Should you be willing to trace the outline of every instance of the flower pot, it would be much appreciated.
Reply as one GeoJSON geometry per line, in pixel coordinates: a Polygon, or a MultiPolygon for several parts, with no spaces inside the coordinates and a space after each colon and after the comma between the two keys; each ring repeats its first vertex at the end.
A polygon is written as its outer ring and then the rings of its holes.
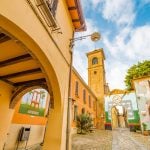
{"type": "Polygon", "coordinates": [[[143,135],[148,136],[149,134],[149,132],[145,130],[144,132],[143,130],[143,135]]]}

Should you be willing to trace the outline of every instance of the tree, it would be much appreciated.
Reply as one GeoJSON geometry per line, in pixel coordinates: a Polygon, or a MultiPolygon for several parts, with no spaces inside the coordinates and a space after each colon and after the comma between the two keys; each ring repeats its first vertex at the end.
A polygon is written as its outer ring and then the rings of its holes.
{"type": "Polygon", "coordinates": [[[83,113],[79,115],[78,115],[76,119],[78,120],[76,120],[77,122],[78,133],[82,134],[90,131],[91,127],[93,126],[92,122],[92,118],[87,114],[83,113]]]}
{"type": "Polygon", "coordinates": [[[148,60],[146,60],[142,62],[138,62],[138,64],[135,64],[128,69],[125,79],[125,83],[127,87],[128,90],[131,90],[132,88],[132,80],[138,78],[146,76],[149,76],[150,74],[150,61],[148,60]]]}

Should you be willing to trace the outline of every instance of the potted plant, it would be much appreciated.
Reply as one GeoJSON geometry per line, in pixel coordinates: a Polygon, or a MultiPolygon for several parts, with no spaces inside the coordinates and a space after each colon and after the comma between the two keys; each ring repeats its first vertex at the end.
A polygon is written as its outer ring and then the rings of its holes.
{"type": "Polygon", "coordinates": [[[146,131],[147,127],[147,124],[143,123],[142,122],[143,130],[143,135],[148,136],[149,134],[147,130],[146,131]]]}
{"type": "Polygon", "coordinates": [[[78,127],[77,133],[82,134],[87,134],[85,133],[90,132],[93,126],[92,122],[92,118],[87,114],[84,113],[77,116],[77,129],[78,127]]]}

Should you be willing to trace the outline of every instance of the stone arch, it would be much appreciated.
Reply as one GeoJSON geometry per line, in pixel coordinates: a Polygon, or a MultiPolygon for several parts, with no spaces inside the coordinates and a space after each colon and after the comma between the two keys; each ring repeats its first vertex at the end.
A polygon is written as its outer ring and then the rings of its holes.
{"type": "MultiPolygon", "coordinates": [[[[53,66],[50,59],[46,56],[46,52],[42,49],[40,47],[36,41],[31,37],[30,38],[29,33],[27,33],[10,20],[5,17],[1,15],[0,16],[0,29],[9,35],[14,39],[20,44],[27,49],[30,55],[36,60],[37,60],[41,67],[41,69],[44,73],[46,78],[46,82],[45,84],[41,84],[33,85],[29,87],[22,87],[19,89],[15,89],[15,87],[11,90],[16,92],[11,95],[10,102],[10,107],[14,109],[15,104],[19,101],[19,99],[23,94],[25,92],[30,89],[41,86],[45,88],[50,92],[51,91],[53,92],[54,104],[54,108],[51,113],[48,119],[47,130],[46,131],[45,137],[46,139],[44,144],[44,148],[49,146],[50,144],[52,149],[60,149],[61,144],[62,128],[62,116],[63,118],[62,111],[62,104],[61,100],[62,100],[61,96],[62,96],[61,92],[60,85],[57,75],[53,66]]],[[[3,126],[5,133],[3,131],[3,134],[7,135],[9,124],[6,130],[4,124],[3,126]]],[[[5,143],[6,135],[5,137],[2,144],[0,142],[0,149],[2,148],[4,141],[5,143]]],[[[9,121],[7,124],[10,123],[9,121]]]]}
{"type": "MultiPolygon", "coordinates": [[[[42,85],[36,84],[35,84],[31,86],[24,86],[20,88],[16,89],[16,91],[14,91],[12,96],[10,104],[10,108],[14,108],[14,107],[18,101],[18,99],[19,101],[21,97],[28,92],[34,89],[42,88],[43,89],[47,90],[49,93],[48,88],[46,84],[40,84],[42,85]]],[[[50,94],[54,95],[52,93],[52,92],[50,94]]]]}
{"type": "MultiPolygon", "coordinates": [[[[55,72],[52,65],[51,64],[50,60],[49,60],[44,52],[34,40],[32,37],[31,37],[15,24],[9,20],[5,17],[1,15],[0,16],[0,29],[9,34],[9,35],[17,40],[17,42],[21,44],[28,49],[28,51],[31,55],[34,58],[40,63],[42,71],[46,74],[46,80],[48,91],[52,91],[57,93],[57,97],[59,96],[58,100],[62,99],[61,98],[60,90],[59,87],[59,83],[55,72]],[[54,87],[56,88],[53,88],[54,87]]],[[[58,103],[61,104],[61,102],[58,103]]],[[[54,98],[55,100],[55,95],[54,98]]],[[[40,87],[40,84],[39,85],[40,87]]]]}

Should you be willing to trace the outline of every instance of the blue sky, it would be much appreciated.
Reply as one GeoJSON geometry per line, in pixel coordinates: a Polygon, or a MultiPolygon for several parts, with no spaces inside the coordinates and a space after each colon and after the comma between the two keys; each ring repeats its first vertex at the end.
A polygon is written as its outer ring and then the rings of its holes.
{"type": "Polygon", "coordinates": [[[124,79],[128,68],[139,61],[150,60],[150,0],[81,0],[84,15],[87,27],[87,31],[80,33],[76,33],[76,37],[90,34],[94,32],[100,32],[101,36],[101,40],[95,43],[90,40],[90,38],[87,38],[81,41],[76,41],[74,48],[74,57],[73,64],[84,80],[87,82],[87,60],[86,53],[95,49],[103,48],[106,58],[105,63],[106,79],[108,84],[109,82],[110,89],[119,88],[123,89],[126,88],[124,83],[124,79]]]}

